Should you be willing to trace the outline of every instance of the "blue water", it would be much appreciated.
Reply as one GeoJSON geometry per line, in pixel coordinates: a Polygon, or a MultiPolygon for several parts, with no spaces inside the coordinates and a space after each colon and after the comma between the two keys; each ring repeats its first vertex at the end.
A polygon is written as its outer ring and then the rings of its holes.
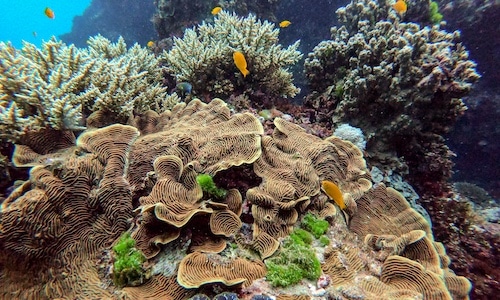
{"type": "Polygon", "coordinates": [[[2,14],[0,18],[0,41],[11,41],[15,47],[21,47],[24,40],[40,46],[42,41],[50,39],[53,36],[58,36],[71,31],[72,23],[74,17],[82,14],[89,5],[91,0],[62,1],[54,0],[0,0],[0,7],[2,14]],[[45,7],[50,7],[55,13],[55,19],[49,19],[44,13],[45,7]]]}

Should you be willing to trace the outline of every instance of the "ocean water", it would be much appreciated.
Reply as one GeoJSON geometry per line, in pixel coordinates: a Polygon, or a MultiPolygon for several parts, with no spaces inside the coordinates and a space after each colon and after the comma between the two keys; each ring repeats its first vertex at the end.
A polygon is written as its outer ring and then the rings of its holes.
{"type": "Polygon", "coordinates": [[[0,7],[2,14],[0,21],[0,41],[9,41],[16,47],[21,47],[23,40],[34,44],[40,46],[43,40],[47,40],[54,36],[58,37],[60,35],[71,31],[73,19],[76,15],[81,15],[91,2],[91,0],[63,1],[49,0],[42,1],[38,0],[0,0],[0,7]],[[55,19],[50,19],[43,13],[46,7],[51,8],[55,13],[55,19]]]}

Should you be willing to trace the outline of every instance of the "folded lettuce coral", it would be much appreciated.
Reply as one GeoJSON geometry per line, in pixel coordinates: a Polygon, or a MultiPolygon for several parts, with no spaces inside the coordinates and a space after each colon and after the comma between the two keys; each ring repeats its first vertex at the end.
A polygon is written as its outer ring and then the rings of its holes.
{"type": "Polygon", "coordinates": [[[115,44],[100,35],[89,39],[87,49],[80,49],[72,45],[67,45],[54,38],[43,43],[40,50],[35,45],[25,42],[22,49],[16,49],[11,44],[0,42],[0,128],[2,132],[1,138],[18,142],[21,136],[27,132],[48,128],[59,130],[84,130],[85,120],[91,113],[99,110],[110,112],[114,121],[126,122],[133,112],[142,113],[150,109],[168,109],[173,104],[165,102],[166,89],[161,86],[162,72],[159,62],[151,52],[137,44],[128,49],[122,37],[115,44]]]}
{"type": "MultiPolygon", "coordinates": [[[[196,99],[187,104],[180,103],[160,115],[148,113],[152,121],[141,137],[138,128],[119,124],[87,130],[78,137],[75,147],[68,151],[49,154],[43,160],[58,160],[58,163],[33,166],[29,179],[4,200],[0,208],[0,298],[78,298],[137,299],[149,298],[186,299],[198,292],[210,290],[210,285],[252,293],[265,292],[252,285],[268,274],[271,281],[284,264],[291,261],[306,279],[316,279],[322,272],[331,277],[331,284],[325,283],[323,293],[332,298],[397,298],[402,295],[432,299],[466,299],[471,286],[467,279],[455,275],[448,268],[449,260],[442,245],[434,241],[429,225],[398,192],[381,184],[373,186],[361,151],[351,143],[335,137],[323,139],[309,134],[301,127],[279,118],[274,119],[275,128],[271,134],[265,132],[257,117],[249,113],[231,113],[226,103],[219,99],[206,104],[196,99]],[[146,273],[144,284],[123,288],[113,285],[110,253],[125,230],[135,240],[114,248],[116,254],[128,252],[133,247],[144,252],[133,270],[145,259],[144,266],[152,266],[153,273],[146,273]],[[320,180],[335,181],[342,190],[351,222],[349,226],[329,198],[320,191],[320,180]],[[218,186],[220,177],[227,177],[220,186],[228,190],[225,199],[218,199],[204,193],[196,178],[199,173],[210,174],[218,186]],[[317,241],[299,231],[288,238],[301,219],[309,224],[306,228],[332,241],[328,247],[316,247],[317,241]],[[246,173],[252,173],[261,181],[249,180],[246,173]],[[320,217],[320,221],[307,216],[308,211],[320,217]]],[[[306,284],[293,291],[312,293],[306,284]]],[[[131,280],[142,274],[120,274],[131,280]]],[[[21,161],[29,166],[29,154],[21,161]]]]}
{"type": "Polygon", "coordinates": [[[293,97],[300,91],[292,82],[292,73],[287,69],[298,62],[302,56],[297,49],[299,45],[298,41],[286,48],[282,47],[278,42],[279,29],[275,28],[273,23],[259,20],[252,14],[245,18],[222,11],[215,18],[213,23],[203,23],[192,29],[186,29],[183,38],[175,38],[173,47],[170,51],[162,53],[161,58],[166,64],[168,72],[179,82],[186,81],[192,84],[194,93],[200,96],[209,95],[213,97],[229,96],[234,93],[250,95],[255,92],[260,91],[270,96],[293,97]],[[240,74],[233,61],[233,55],[234,51],[240,51],[245,56],[250,74],[245,78],[240,74]]]}

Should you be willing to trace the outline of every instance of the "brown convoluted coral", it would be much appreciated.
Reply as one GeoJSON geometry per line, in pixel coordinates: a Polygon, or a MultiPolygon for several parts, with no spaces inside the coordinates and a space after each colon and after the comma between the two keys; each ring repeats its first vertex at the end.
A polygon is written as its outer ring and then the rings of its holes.
{"type": "Polygon", "coordinates": [[[264,264],[258,261],[252,262],[242,258],[238,258],[230,260],[217,254],[205,254],[198,252],[193,252],[185,257],[180,263],[177,279],[180,285],[186,288],[197,288],[204,284],[216,282],[222,282],[225,286],[230,286],[238,284],[249,284],[254,280],[263,277],[266,272],[264,264]]]}
{"type": "MultiPolygon", "coordinates": [[[[361,297],[394,297],[403,295],[466,299],[471,285],[465,278],[454,275],[447,267],[450,262],[441,244],[434,242],[429,225],[397,192],[382,185],[372,186],[361,151],[352,144],[333,137],[322,139],[308,134],[300,127],[279,118],[274,120],[275,128],[272,136],[265,135],[258,119],[249,113],[230,114],[226,104],[219,98],[207,104],[195,99],[188,104],[179,104],[171,110],[151,117],[157,120],[139,137],[139,130],[131,126],[115,125],[84,132],[77,140],[77,145],[66,150],[59,164],[47,164],[48,156],[32,168],[30,180],[17,189],[3,202],[0,214],[0,297],[153,299],[158,296],[176,300],[186,299],[201,289],[205,291],[214,286],[246,292],[267,272],[263,261],[279,248],[281,240],[298,222],[305,210],[325,216],[332,226],[325,234],[332,242],[325,252],[322,269],[326,275],[335,276],[335,284],[323,285],[322,293],[351,299],[361,297]],[[114,286],[110,277],[108,252],[121,234],[129,229],[136,240],[136,247],[145,253],[150,271],[143,285],[120,289],[114,286]],[[203,193],[194,175],[202,172],[214,175],[242,165],[251,166],[263,182],[246,190],[229,189],[224,199],[213,199],[203,193]],[[319,186],[322,179],[334,181],[344,193],[348,208],[349,228],[332,201],[320,192],[319,186]],[[414,278],[406,278],[404,274],[414,274],[414,278]]],[[[304,300],[311,296],[303,292],[283,292],[304,300]]]]}
{"type": "Polygon", "coordinates": [[[303,211],[311,202],[311,198],[320,193],[320,180],[328,180],[337,183],[343,191],[347,199],[354,201],[371,187],[371,183],[361,151],[352,144],[333,137],[325,140],[308,134],[299,126],[278,118],[273,122],[276,127],[272,135],[263,137],[262,144],[262,154],[254,164],[255,173],[264,179],[260,186],[248,190],[246,197],[252,205],[252,213],[254,218],[253,231],[254,240],[258,243],[256,248],[265,258],[273,253],[268,248],[274,249],[276,244],[273,240],[289,235],[298,219],[299,212],[303,211]]]}
{"type": "Polygon", "coordinates": [[[57,167],[37,166],[31,169],[29,181],[15,191],[2,203],[1,212],[0,240],[1,248],[1,298],[12,298],[27,299],[36,295],[42,298],[58,298],[63,296],[71,298],[83,295],[90,298],[101,297],[111,297],[110,292],[101,286],[96,261],[102,255],[101,251],[108,249],[119,235],[129,227],[132,214],[130,186],[124,178],[130,146],[138,136],[138,131],[132,127],[120,125],[114,125],[109,127],[82,134],[77,141],[76,151],[57,167]]]}
{"type": "MultiPolygon", "coordinates": [[[[472,286],[466,278],[454,274],[448,267],[450,262],[441,243],[435,242],[429,225],[424,217],[411,208],[409,203],[396,191],[381,184],[373,188],[357,201],[357,214],[351,219],[350,229],[364,240],[365,245],[376,252],[376,259],[382,263],[380,273],[379,284],[372,278],[363,278],[363,287],[370,292],[374,292],[376,284],[387,298],[399,295],[403,292],[408,295],[423,295],[425,299],[467,299],[472,286]]],[[[359,262],[360,258],[349,255],[347,262],[351,266],[359,262]]],[[[334,262],[338,260],[334,256],[334,262]]],[[[350,278],[354,279],[351,274],[350,278]]]]}
{"type": "Polygon", "coordinates": [[[389,1],[355,0],[350,4],[336,11],[342,26],[331,28],[332,39],[319,43],[305,61],[305,69],[312,92],[306,99],[306,104],[317,111],[316,119],[329,125],[345,123],[361,128],[367,137],[367,148],[370,164],[383,168],[388,166],[403,174],[409,173],[413,184],[423,189],[426,182],[444,182],[451,174],[451,152],[445,144],[443,136],[466,109],[461,99],[470,92],[472,85],[480,77],[475,71],[475,63],[468,59],[468,53],[460,42],[460,32],[449,33],[436,27],[422,27],[418,24],[400,22],[389,1]]]}

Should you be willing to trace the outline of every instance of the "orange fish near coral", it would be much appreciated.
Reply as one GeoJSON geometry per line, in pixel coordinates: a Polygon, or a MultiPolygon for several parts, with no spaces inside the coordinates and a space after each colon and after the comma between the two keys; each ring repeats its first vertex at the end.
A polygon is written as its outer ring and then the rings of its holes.
{"type": "Polygon", "coordinates": [[[155,42],[151,40],[149,42],[148,40],[147,47],[149,48],[153,48],[155,46],[155,42]]]}
{"type": "Polygon", "coordinates": [[[400,14],[400,15],[404,14],[407,10],[407,3],[403,0],[396,0],[398,1],[394,4],[393,5],[394,10],[400,14]]]}
{"type": "Polygon", "coordinates": [[[245,57],[243,53],[238,51],[235,51],[233,54],[233,59],[236,66],[243,75],[245,77],[250,73],[247,69],[247,63],[245,57]]]}
{"type": "Polygon", "coordinates": [[[336,184],[330,181],[326,180],[325,180],[321,182],[323,191],[325,192],[327,196],[331,199],[343,210],[347,208],[345,203],[343,197],[342,193],[339,188],[336,184]]]}
{"type": "Polygon", "coordinates": [[[212,15],[217,15],[222,9],[222,7],[218,6],[216,7],[214,7],[211,12],[212,15]]]}
{"type": "Polygon", "coordinates": [[[55,18],[55,14],[53,10],[48,7],[46,7],[44,11],[44,13],[48,18],[53,19],[55,18]]]}
{"type": "Polygon", "coordinates": [[[284,20],[279,23],[279,27],[283,28],[287,27],[292,23],[288,20],[284,20]]]}

